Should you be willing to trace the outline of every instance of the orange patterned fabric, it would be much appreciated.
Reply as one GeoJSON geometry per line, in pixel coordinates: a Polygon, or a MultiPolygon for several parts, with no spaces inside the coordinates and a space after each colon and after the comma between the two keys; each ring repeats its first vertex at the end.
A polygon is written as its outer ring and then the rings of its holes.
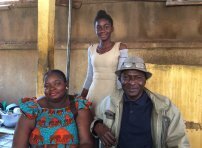
{"type": "MultiPolygon", "coordinates": [[[[76,124],[73,113],[71,111],[70,107],[63,108],[59,109],[54,109],[42,108],[37,102],[36,98],[24,98],[19,101],[20,107],[25,116],[30,119],[35,119],[36,121],[36,126],[33,131],[32,131],[30,136],[29,139],[30,144],[34,146],[38,145],[43,146],[51,144],[51,145],[56,144],[59,148],[61,144],[61,146],[68,145],[68,147],[72,145],[74,147],[78,145],[79,143],[78,133],[76,124]]],[[[73,100],[75,101],[75,106],[77,110],[84,109],[90,109],[92,103],[86,100],[81,99],[78,98],[73,100]]]]}

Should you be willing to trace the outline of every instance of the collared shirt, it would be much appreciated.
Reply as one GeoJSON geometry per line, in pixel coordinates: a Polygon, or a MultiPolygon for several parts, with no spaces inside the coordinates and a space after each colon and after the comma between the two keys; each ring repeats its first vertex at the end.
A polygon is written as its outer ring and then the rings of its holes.
{"type": "Polygon", "coordinates": [[[133,147],[142,148],[152,148],[152,143],[151,124],[151,117],[152,107],[152,103],[149,97],[146,93],[147,92],[143,92],[143,93],[139,99],[134,101],[129,99],[124,93],[123,97],[124,101],[122,117],[121,126],[118,144],[118,148],[135,148],[133,147]]]}

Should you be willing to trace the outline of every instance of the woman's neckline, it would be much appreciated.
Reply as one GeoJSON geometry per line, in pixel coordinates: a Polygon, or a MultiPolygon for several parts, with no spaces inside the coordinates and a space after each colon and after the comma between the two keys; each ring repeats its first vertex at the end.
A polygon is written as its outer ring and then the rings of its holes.
{"type": "Polygon", "coordinates": [[[60,106],[55,107],[57,106],[53,106],[47,101],[49,100],[45,100],[48,98],[44,98],[43,102],[39,102],[41,101],[43,100],[38,101],[40,100],[36,101],[38,102],[37,104],[41,107],[39,108],[46,109],[50,109],[48,110],[52,109],[57,110],[64,109],[70,107],[70,104],[69,99],[68,97],[66,101],[65,99],[64,105],[65,103],[66,105],[59,107],[60,106]]]}
{"type": "Polygon", "coordinates": [[[115,44],[115,42],[111,42],[110,46],[103,48],[99,48],[99,43],[96,49],[96,53],[98,53],[100,55],[104,54],[110,51],[114,48],[115,44]]]}

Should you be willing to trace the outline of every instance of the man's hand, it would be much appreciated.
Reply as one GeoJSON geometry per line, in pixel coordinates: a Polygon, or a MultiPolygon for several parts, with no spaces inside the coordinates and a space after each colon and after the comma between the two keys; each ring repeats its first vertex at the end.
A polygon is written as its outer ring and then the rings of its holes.
{"type": "Polygon", "coordinates": [[[102,123],[97,123],[94,128],[94,131],[100,139],[104,146],[107,147],[115,146],[116,144],[116,140],[114,136],[108,127],[102,123]]]}

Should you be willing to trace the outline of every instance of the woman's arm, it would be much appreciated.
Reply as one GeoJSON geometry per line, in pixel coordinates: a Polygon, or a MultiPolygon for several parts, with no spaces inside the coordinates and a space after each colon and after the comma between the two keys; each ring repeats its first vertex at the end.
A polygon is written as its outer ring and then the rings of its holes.
{"type": "Polygon", "coordinates": [[[128,56],[128,49],[124,49],[120,50],[119,60],[118,61],[117,69],[120,69],[121,66],[124,61],[128,56]]]}
{"type": "Polygon", "coordinates": [[[88,93],[88,89],[83,88],[81,93],[81,97],[85,99],[88,93]]]}
{"type": "Polygon", "coordinates": [[[93,76],[93,67],[91,61],[90,49],[91,45],[88,49],[88,65],[87,74],[83,87],[83,89],[81,93],[81,97],[86,98],[87,94],[88,94],[88,90],[92,82],[93,76]]]}
{"type": "Polygon", "coordinates": [[[35,126],[35,119],[31,119],[33,120],[27,118],[26,116],[22,114],[16,126],[13,140],[12,148],[28,148],[29,146],[29,137],[31,132],[35,126]]]}
{"type": "Polygon", "coordinates": [[[120,43],[119,50],[127,49],[127,45],[123,43],[120,43]]]}
{"type": "MultiPolygon", "coordinates": [[[[121,66],[124,61],[128,56],[128,50],[126,44],[120,43],[120,48],[119,46],[120,54],[118,62],[117,69],[120,69],[121,66]]],[[[117,77],[117,88],[120,89],[122,89],[120,88],[122,87],[120,82],[117,77]]]]}
{"type": "Polygon", "coordinates": [[[79,135],[80,144],[79,148],[93,148],[93,140],[92,136],[90,132],[90,125],[92,121],[92,115],[90,111],[91,110],[82,109],[78,111],[78,115],[76,119],[79,135]]]}

